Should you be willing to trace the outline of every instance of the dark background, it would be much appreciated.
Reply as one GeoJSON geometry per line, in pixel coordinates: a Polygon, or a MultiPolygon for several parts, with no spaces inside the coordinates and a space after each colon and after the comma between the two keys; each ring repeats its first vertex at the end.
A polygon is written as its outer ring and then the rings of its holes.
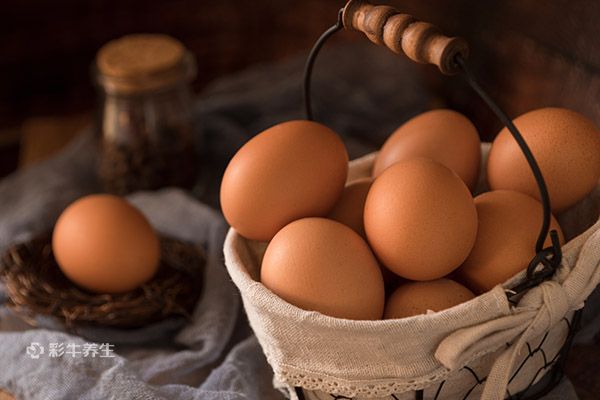
{"type": "MultiPolygon", "coordinates": [[[[212,80],[245,68],[252,64],[274,62],[307,51],[321,32],[335,22],[336,14],[345,1],[299,0],[258,1],[228,0],[191,1],[105,0],[9,0],[3,1],[0,13],[0,177],[15,170],[30,147],[54,148],[66,141],[64,132],[73,132],[91,121],[96,97],[90,81],[90,67],[96,52],[105,42],[128,33],[145,32],[167,33],[181,40],[197,57],[199,72],[193,88],[198,92],[212,80]]],[[[513,1],[446,0],[404,0],[384,2],[439,26],[446,34],[465,36],[471,46],[471,63],[490,92],[512,117],[534,108],[551,105],[572,108],[588,116],[600,126],[600,2],[587,0],[513,1]]],[[[492,139],[500,125],[465,86],[462,80],[442,77],[434,67],[424,66],[421,71],[430,89],[444,99],[448,106],[463,112],[475,122],[484,140],[492,139]]],[[[598,345],[575,348],[569,371],[582,398],[597,398],[600,388],[597,378],[598,345]]],[[[335,41],[367,40],[357,33],[345,33],[335,41]]]]}
{"type": "MultiPolygon", "coordinates": [[[[335,21],[337,11],[345,1],[297,0],[261,1],[225,0],[194,1],[188,0],[156,1],[128,0],[59,0],[51,2],[39,0],[4,0],[0,17],[0,177],[17,167],[20,143],[30,130],[36,131],[34,137],[42,136],[47,119],[34,119],[40,117],[59,117],[53,129],[60,131],[62,124],[71,129],[84,123],[94,106],[95,96],[90,80],[90,66],[98,49],[109,40],[134,32],[160,32],[169,34],[181,40],[198,57],[199,73],[194,87],[197,92],[212,80],[256,63],[273,62],[308,50],[320,33],[335,21]]],[[[600,124],[600,23],[600,1],[574,0],[488,2],[473,0],[404,0],[384,2],[440,26],[445,33],[464,36],[471,44],[471,62],[493,95],[510,115],[515,116],[532,108],[550,105],[570,107],[587,115],[600,124]]],[[[474,120],[484,139],[491,139],[500,127],[494,118],[464,86],[463,80],[443,78],[434,67],[422,67],[431,89],[443,97],[448,105],[465,113],[474,120]]],[[[345,33],[337,41],[367,40],[356,33],[345,33]]]]}

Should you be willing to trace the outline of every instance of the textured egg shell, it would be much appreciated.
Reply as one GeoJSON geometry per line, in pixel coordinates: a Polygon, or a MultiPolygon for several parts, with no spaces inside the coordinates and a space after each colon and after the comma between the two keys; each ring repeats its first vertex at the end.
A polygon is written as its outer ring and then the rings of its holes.
{"type": "Polygon", "coordinates": [[[158,237],[144,216],[135,208],[122,198],[110,195],[90,195],[77,200],[64,210],[57,222],[53,231],[52,246],[54,256],[63,273],[76,284],[91,291],[99,293],[119,293],[133,290],[153,277],[159,265],[160,249],[158,237]]]}
{"type": "Polygon", "coordinates": [[[369,243],[380,261],[389,269],[402,277],[413,280],[430,280],[443,277],[461,265],[469,253],[474,243],[477,230],[477,215],[470,192],[461,179],[453,172],[439,163],[426,159],[413,159],[394,164],[383,172],[374,182],[368,194],[364,214],[365,229],[369,243]]]}
{"type": "Polygon", "coordinates": [[[344,187],[348,169],[348,156],[343,142],[332,130],[323,125],[308,121],[291,121],[276,125],[260,133],[245,144],[235,155],[230,162],[224,174],[221,185],[220,196],[222,210],[228,223],[242,235],[250,239],[268,241],[283,227],[294,220],[306,217],[327,215],[339,197],[344,187]]]}
{"type": "MultiPolygon", "coordinates": [[[[539,165],[548,188],[553,212],[558,212],[566,209],[585,197],[596,185],[600,177],[600,132],[589,119],[571,110],[556,108],[545,108],[532,111],[522,115],[513,121],[530,148],[539,165]]],[[[540,200],[539,190],[525,157],[508,130],[504,127],[494,141],[489,155],[487,167],[487,179],[492,190],[515,190],[540,200]]]]}
{"type": "Polygon", "coordinates": [[[309,311],[315,311],[334,317],[357,320],[372,320],[381,318],[384,307],[384,283],[377,261],[365,241],[351,229],[338,222],[322,218],[307,218],[292,222],[277,233],[268,246],[262,262],[261,273],[261,281],[271,291],[286,301],[296,306],[309,311]]]}
{"type": "Polygon", "coordinates": [[[344,189],[339,199],[329,214],[328,218],[335,220],[351,228],[365,239],[366,237],[363,219],[365,201],[372,182],[372,178],[364,178],[355,181],[347,185],[344,189]]]}
{"type": "Polygon", "coordinates": [[[446,109],[439,109],[426,112],[411,119],[398,128],[385,142],[374,164],[373,176],[378,176],[387,168],[397,162],[417,157],[429,158],[441,163],[452,170],[472,189],[476,185],[480,167],[481,154],[480,141],[477,130],[470,120],[463,115],[455,111],[446,109]]]}
{"type": "MultiPolygon", "coordinates": [[[[455,273],[456,279],[478,294],[485,292],[506,281],[520,271],[526,268],[535,255],[535,245],[541,227],[543,207],[541,203],[533,198],[518,192],[501,190],[484,193],[474,198],[479,220],[479,227],[475,244],[471,253],[464,263],[455,273]]],[[[556,229],[562,244],[564,239],[558,222],[552,217],[550,229],[556,229]]],[[[549,236],[544,246],[552,245],[549,236]]]]}
{"type": "Polygon", "coordinates": [[[408,282],[401,285],[395,290],[389,298],[386,303],[384,315],[384,319],[391,319],[408,317],[416,315],[425,314],[430,310],[435,312],[444,310],[465,302],[474,298],[475,296],[471,291],[462,285],[450,279],[437,279],[437,280],[418,282],[408,282]]]}

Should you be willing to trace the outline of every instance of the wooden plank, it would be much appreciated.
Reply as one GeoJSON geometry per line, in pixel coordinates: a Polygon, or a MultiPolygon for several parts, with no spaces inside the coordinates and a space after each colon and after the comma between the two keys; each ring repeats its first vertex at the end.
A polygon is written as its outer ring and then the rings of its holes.
{"type": "Polygon", "coordinates": [[[88,114],[81,114],[65,117],[40,117],[27,119],[22,126],[21,149],[19,160],[19,167],[25,167],[34,164],[47,158],[63,149],[82,129],[91,123],[91,116],[88,114]]]}

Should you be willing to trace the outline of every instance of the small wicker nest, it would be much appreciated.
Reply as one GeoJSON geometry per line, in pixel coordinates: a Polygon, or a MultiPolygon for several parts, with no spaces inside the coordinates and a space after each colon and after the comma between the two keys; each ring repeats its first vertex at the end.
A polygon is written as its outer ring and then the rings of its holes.
{"type": "Polygon", "coordinates": [[[54,316],[63,320],[69,328],[77,324],[88,324],[122,328],[131,328],[138,327],[174,316],[189,318],[202,289],[205,256],[198,248],[190,244],[169,238],[161,237],[161,263],[157,273],[151,280],[135,290],[121,294],[95,294],[80,288],[67,279],[58,266],[53,256],[51,244],[51,234],[47,233],[27,242],[12,246],[0,259],[0,276],[5,282],[10,306],[20,315],[26,318],[32,318],[37,314],[54,316]]]}

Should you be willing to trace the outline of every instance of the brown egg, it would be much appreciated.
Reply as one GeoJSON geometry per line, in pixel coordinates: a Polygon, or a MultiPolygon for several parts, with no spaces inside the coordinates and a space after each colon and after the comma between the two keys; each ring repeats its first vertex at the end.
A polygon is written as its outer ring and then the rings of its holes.
{"type": "Polygon", "coordinates": [[[469,253],[474,243],[477,230],[477,215],[470,192],[461,179],[453,172],[439,163],[426,159],[414,159],[397,163],[385,170],[374,182],[368,194],[364,214],[365,231],[372,249],[383,264],[398,275],[411,280],[430,280],[443,277],[461,265],[469,253]]]}
{"type": "Polygon", "coordinates": [[[331,130],[323,125],[308,121],[290,121],[271,127],[248,141],[236,154],[229,163],[222,180],[220,196],[222,210],[226,219],[231,226],[242,235],[253,240],[268,241],[283,227],[294,220],[306,217],[327,215],[339,197],[344,187],[348,169],[348,156],[342,140],[331,130]]]}
{"type": "Polygon", "coordinates": [[[381,318],[384,306],[384,283],[378,264],[366,242],[350,228],[338,222],[322,218],[305,218],[291,223],[278,232],[268,246],[262,262],[261,273],[261,281],[271,291],[289,303],[306,310],[315,311],[334,317],[358,320],[372,320],[381,318]]]}
{"type": "MultiPolygon", "coordinates": [[[[532,111],[522,115],[513,121],[530,148],[539,165],[547,185],[553,212],[559,212],[568,208],[586,196],[597,184],[600,178],[600,132],[589,119],[573,111],[557,108],[545,108],[532,111]]],[[[522,152],[508,130],[504,127],[494,141],[489,155],[487,167],[487,177],[492,190],[506,189],[515,190],[541,200],[540,194],[532,172],[522,152]]]]}
{"type": "MultiPolygon", "coordinates": [[[[329,219],[335,220],[351,228],[366,240],[366,234],[364,228],[364,208],[368,192],[373,182],[373,178],[361,178],[352,182],[346,186],[340,198],[328,216],[329,219]]],[[[381,265],[380,266],[387,294],[390,288],[395,288],[401,279],[400,277],[381,265]]]]}
{"type": "MultiPolygon", "coordinates": [[[[484,193],[474,198],[479,220],[479,227],[475,244],[471,253],[465,262],[455,273],[456,279],[478,294],[485,292],[504,282],[520,271],[526,268],[535,255],[535,246],[542,222],[543,209],[540,202],[528,196],[518,192],[501,190],[484,193]]],[[[562,243],[563,237],[558,221],[552,216],[551,229],[556,229],[562,243]]],[[[544,245],[551,245],[550,237],[544,245]]]]}
{"type": "Polygon", "coordinates": [[[413,282],[404,283],[397,288],[386,302],[384,317],[386,319],[404,318],[416,315],[425,314],[430,310],[435,312],[444,310],[465,302],[474,298],[475,296],[471,291],[462,285],[454,281],[447,279],[438,279],[433,281],[413,282]]]}
{"type": "Polygon", "coordinates": [[[479,134],[471,121],[458,112],[446,109],[438,109],[423,113],[411,119],[398,128],[385,142],[374,164],[373,176],[378,176],[387,168],[397,162],[417,157],[429,158],[441,163],[455,172],[471,189],[475,187],[479,173],[481,154],[479,134]]]}
{"type": "Polygon", "coordinates": [[[122,198],[110,195],[91,195],[79,199],[66,208],[60,216],[53,231],[52,246],[55,258],[61,270],[74,283],[88,290],[99,293],[119,293],[133,290],[153,277],[158,268],[160,255],[160,249],[158,237],[144,216],[135,208],[122,198]]]}
{"type": "Polygon", "coordinates": [[[363,218],[365,201],[372,182],[372,178],[364,178],[355,181],[347,185],[344,189],[341,196],[329,214],[328,218],[335,220],[346,225],[366,239],[363,218]]]}

